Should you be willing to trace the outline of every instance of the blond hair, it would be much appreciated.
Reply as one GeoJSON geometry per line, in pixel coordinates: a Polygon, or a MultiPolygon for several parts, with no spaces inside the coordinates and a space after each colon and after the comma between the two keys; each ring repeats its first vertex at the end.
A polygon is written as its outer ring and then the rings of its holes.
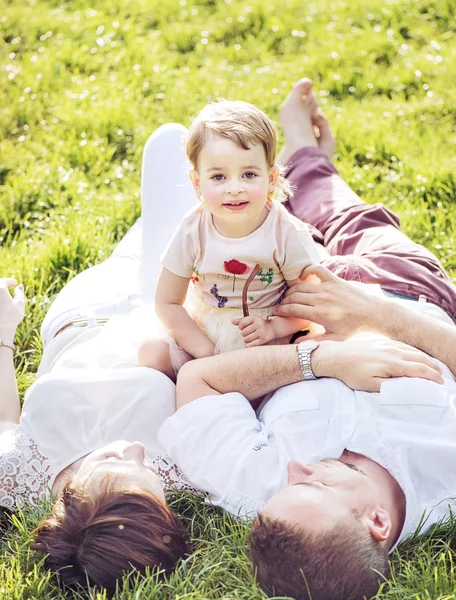
{"type": "Polygon", "coordinates": [[[249,103],[241,101],[229,101],[224,99],[210,103],[204,107],[191,124],[189,129],[186,147],[187,156],[193,168],[197,170],[197,162],[204,144],[208,138],[208,134],[213,134],[228,139],[240,147],[246,150],[257,144],[261,144],[264,149],[267,163],[270,168],[277,166],[279,170],[279,175],[271,198],[283,202],[292,194],[290,185],[283,175],[283,168],[276,164],[277,133],[272,121],[263,111],[249,103]]]}

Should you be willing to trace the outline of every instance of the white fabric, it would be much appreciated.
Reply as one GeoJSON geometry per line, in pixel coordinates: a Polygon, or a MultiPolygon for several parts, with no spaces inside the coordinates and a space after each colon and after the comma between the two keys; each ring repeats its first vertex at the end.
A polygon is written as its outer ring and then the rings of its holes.
{"type": "Polygon", "coordinates": [[[140,303],[152,301],[160,269],[159,258],[185,214],[194,206],[197,200],[188,175],[190,166],[185,156],[184,145],[187,129],[179,124],[166,124],[157,129],[149,138],[144,148],[142,168],[141,195],[142,216],[120,242],[108,260],[79,274],[64,287],[51,306],[42,324],[41,335],[44,346],[53,339],[57,331],[66,324],[77,320],[100,316],[107,317],[117,314],[126,314],[140,303]]]}
{"type": "Polygon", "coordinates": [[[0,435],[0,506],[9,509],[23,508],[27,505],[32,506],[37,506],[45,499],[48,489],[48,484],[51,473],[51,466],[49,460],[41,454],[35,442],[22,431],[19,426],[0,435]]]}
{"type": "MultiPolygon", "coordinates": [[[[211,213],[201,204],[192,209],[186,216],[175,233],[161,259],[163,267],[176,275],[191,280],[185,308],[214,345],[216,354],[245,347],[241,331],[231,323],[232,319],[243,317],[242,291],[256,265],[260,265],[260,270],[250,283],[247,298],[250,314],[268,317],[280,302],[288,288],[287,281],[297,280],[306,266],[320,263],[319,254],[307,226],[293,216],[278,202],[273,201],[266,219],[258,229],[243,238],[229,238],[221,235],[214,226],[211,213]]],[[[181,362],[175,343],[167,337],[174,368],[181,362]]]]}
{"type": "Polygon", "coordinates": [[[185,141],[188,130],[181,124],[165,124],[151,135],[144,149],[141,186],[142,206],[142,215],[144,223],[144,231],[149,233],[142,238],[140,277],[139,289],[142,297],[149,302],[153,300],[156,285],[161,268],[158,259],[165,249],[174,232],[186,214],[198,201],[189,177],[190,165],[185,154],[185,141]]]}
{"type": "Polygon", "coordinates": [[[144,336],[154,336],[155,321],[150,307],[143,305],[153,291],[155,284],[154,276],[160,271],[159,257],[177,225],[195,201],[195,195],[190,185],[182,188],[183,173],[187,176],[182,146],[185,129],[179,125],[167,125],[156,131],[146,145],[143,162],[142,217],[130,230],[106,261],[78,275],[64,287],[50,308],[42,325],[42,336],[44,351],[36,382],[27,392],[20,423],[14,432],[0,435],[0,505],[11,508],[29,503],[35,504],[47,494],[59,471],[86,454],[115,440],[139,441],[145,444],[148,459],[155,462],[165,484],[184,488],[188,487],[162,451],[157,441],[157,431],[163,420],[175,410],[174,384],[161,373],[136,366],[138,344],[144,336]],[[70,327],[54,338],[57,331],[65,325],[79,319],[89,319],[92,326],[85,328],[70,327]],[[112,317],[104,327],[96,326],[93,317],[112,317]]]}
{"type": "MultiPolygon", "coordinates": [[[[157,432],[164,420],[175,411],[174,384],[163,374],[151,369],[136,366],[135,362],[115,353],[116,347],[111,342],[116,339],[114,323],[109,322],[110,327],[100,327],[83,330],[69,341],[48,367],[49,371],[40,370],[39,376],[26,395],[20,425],[30,438],[35,440],[40,452],[50,460],[52,473],[50,487],[57,474],[74,461],[96,449],[118,440],[139,441],[145,445],[147,457],[151,462],[161,451],[157,439],[157,432]]],[[[53,341],[47,348],[51,353],[53,341]]],[[[54,340],[60,342],[59,337],[54,340]]]]}
{"type": "Polygon", "coordinates": [[[237,516],[253,517],[269,498],[287,485],[287,464],[293,458],[309,464],[327,458],[339,458],[345,449],[365,455],[386,468],[402,487],[406,498],[406,519],[399,541],[414,533],[424,516],[423,531],[449,514],[449,505],[456,492],[456,384],[449,370],[444,365],[445,384],[441,385],[421,379],[397,378],[382,384],[380,393],[354,392],[337,380],[325,379],[298,383],[278,390],[264,406],[258,418],[244,397],[237,393],[202,398],[183,407],[165,422],[159,433],[159,440],[167,453],[179,466],[192,485],[209,493],[210,501],[237,516]]]}
{"type": "Polygon", "coordinates": [[[264,308],[278,305],[287,287],[285,282],[297,279],[305,268],[311,264],[318,264],[320,260],[316,247],[308,228],[304,223],[289,213],[280,203],[273,201],[266,219],[259,228],[248,235],[240,238],[230,238],[221,235],[214,226],[211,213],[202,205],[193,208],[184,219],[175,233],[161,259],[162,265],[177,276],[190,279],[195,294],[207,305],[221,309],[230,308],[242,308],[242,292],[245,284],[256,264],[260,264],[261,270],[250,284],[248,292],[248,305],[254,308],[264,308]]]}

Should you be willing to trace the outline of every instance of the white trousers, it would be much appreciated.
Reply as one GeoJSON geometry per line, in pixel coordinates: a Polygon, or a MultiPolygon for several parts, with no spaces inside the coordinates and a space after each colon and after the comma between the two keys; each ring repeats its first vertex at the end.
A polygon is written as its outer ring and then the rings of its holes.
{"type": "Polygon", "coordinates": [[[160,257],[185,214],[195,205],[197,198],[188,176],[190,166],[185,155],[184,147],[187,130],[184,126],[177,124],[168,124],[162,126],[149,137],[144,150],[142,167],[141,190],[142,216],[127,233],[107,260],[79,274],[64,287],[53,302],[42,324],[41,335],[44,346],[52,340],[59,329],[76,320],[88,319],[90,324],[95,324],[95,317],[108,317],[118,314],[126,314],[140,304],[152,302],[160,269],[160,257]]]}

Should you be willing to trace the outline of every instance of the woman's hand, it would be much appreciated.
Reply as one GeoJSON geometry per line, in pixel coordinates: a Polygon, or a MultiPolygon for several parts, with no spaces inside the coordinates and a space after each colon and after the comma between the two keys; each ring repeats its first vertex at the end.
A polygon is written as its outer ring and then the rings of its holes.
{"type": "Polygon", "coordinates": [[[315,274],[321,282],[317,283],[303,281],[291,287],[279,306],[275,309],[275,314],[284,317],[294,317],[315,322],[323,326],[329,337],[345,338],[363,330],[382,330],[380,321],[387,308],[388,300],[375,296],[350,282],[341,279],[322,266],[310,266],[304,270],[301,279],[311,276],[315,282],[315,274]]]}
{"type": "Polygon", "coordinates": [[[413,377],[426,379],[439,383],[443,383],[442,370],[436,361],[423,352],[406,344],[384,338],[374,338],[370,335],[365,337],[353,338],[341,342],[331,341],[324,341],[312,354],[312,370],[317,377],[333,377],[339,379],[352,389],[378,393],[382,382],[394,377],[413,377]]]}
{"type": "Polygon", "coordinates": [[[17,285],[17,281],[12,278],[0,278],[0,338],[6,339],[4,340],[12,343],[17,327],[24,317],[25,311],[25,297],[23,285],[17,285]],[[14,293],[14,297],[11,296],[9,289],[15,287],[14,293]]]}

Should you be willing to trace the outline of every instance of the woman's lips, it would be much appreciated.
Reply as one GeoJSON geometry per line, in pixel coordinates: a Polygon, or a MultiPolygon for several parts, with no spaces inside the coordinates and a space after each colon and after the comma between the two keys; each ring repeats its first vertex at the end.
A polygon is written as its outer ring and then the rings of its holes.
{"type": "Polygon", "coordinates": [[[226,208],[231,211],[240,211],[244,209],[247,206],[248,202],[239,202],[237,203],[225,203],[222,205],[226,208]]]}

